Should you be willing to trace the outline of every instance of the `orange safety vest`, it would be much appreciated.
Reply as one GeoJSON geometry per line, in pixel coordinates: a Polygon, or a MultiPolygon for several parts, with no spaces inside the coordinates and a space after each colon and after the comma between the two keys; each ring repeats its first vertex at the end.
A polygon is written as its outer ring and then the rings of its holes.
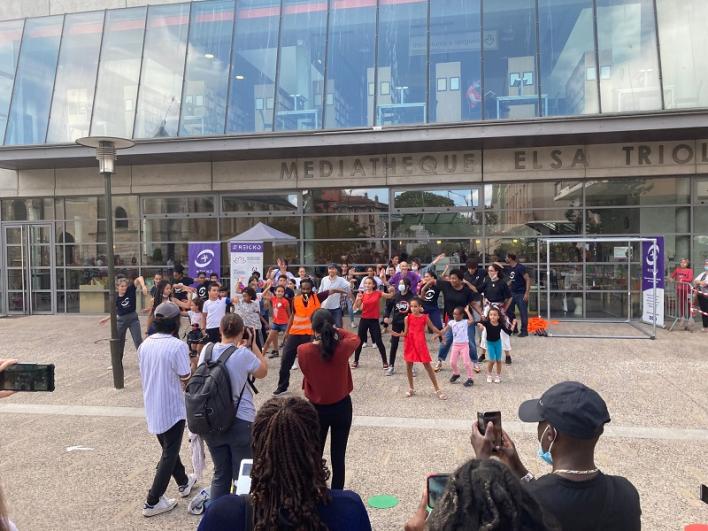
{"type": "Polygon", "coordinates": [[[293,303],[294,310],[292,323],[288,332],[291,335],[312,335],[311,318],[315,311],[320,308],[320,302],[316,294],[312,293],[308,305],[304,305],[303,296],[299,295],[294,298],[293,303]]]}

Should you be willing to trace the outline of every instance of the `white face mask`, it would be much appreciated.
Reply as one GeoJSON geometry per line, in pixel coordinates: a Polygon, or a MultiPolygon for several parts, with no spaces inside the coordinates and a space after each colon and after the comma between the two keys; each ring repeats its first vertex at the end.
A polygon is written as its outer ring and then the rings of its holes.
{"type": "Polygon", "coordinates": [[[406,290],[406,285],[403,283],[399,283],[398,286],[398,290],[400,293],[404,293],[406,290]]]}

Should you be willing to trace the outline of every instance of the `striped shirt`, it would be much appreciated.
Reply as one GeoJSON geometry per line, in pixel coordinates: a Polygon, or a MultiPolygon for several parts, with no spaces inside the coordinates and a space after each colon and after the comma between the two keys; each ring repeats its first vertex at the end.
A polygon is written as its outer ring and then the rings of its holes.
{"type": "Polygon", "coordinates": [[[181,420],[186,420],[186,409],[183,388],[179,377],[190,374],[189,350],[186,344],[180,340],[168,334],[156,333],[144,340],[138,349],[138,359],[143,391],[145,412],[147,421],[148,431],[155,435],[164,433],[181,420]]]}

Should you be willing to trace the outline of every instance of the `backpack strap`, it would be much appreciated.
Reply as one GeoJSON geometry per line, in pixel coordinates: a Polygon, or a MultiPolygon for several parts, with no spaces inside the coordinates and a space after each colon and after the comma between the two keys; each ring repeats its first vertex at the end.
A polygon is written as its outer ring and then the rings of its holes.
{"type": "Polygon", "coordinates": [[[245,504],[244,517],[244,525],[243,529],[246,531],[251,531],[253,528],[253,509],[251,501],[250,494],[241,494],[239,496],[245,504]]]}
{"type": "MultiPolygon", "coordinates": [[[[236,347],[233,345],[231,345],[222,353],[218,360],[220,363],[225,364],[232,354],[236,351],[236,347]]],[[[210,357],[211,359],[211,354],[210,357]]]]}

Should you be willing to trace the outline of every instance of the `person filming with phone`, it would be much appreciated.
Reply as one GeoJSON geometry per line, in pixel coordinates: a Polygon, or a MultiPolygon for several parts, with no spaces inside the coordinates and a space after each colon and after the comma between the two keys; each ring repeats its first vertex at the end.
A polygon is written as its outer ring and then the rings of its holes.
{"type": "Polygon", "coordinates": [[[494,424],[488,421],[484,435],[476,428],[472,430],[471,442],[477,458],[485,460],[495,457],[506,463],[546,511],[556,518],[564,529],[576,531],[632,531],[641,529],[641,512],[639,494],[630,481],[623,477],[606,475],[599,469],[594,460],[595,448],[610,417],[605,401],[597,392],[578,382],[566,381],[552,386],[540,398],[526,401],[520,405],[518,415],[521,421],[538,423],[537,431],[539,442],[538,457],[553,468],[551,472],[536,479],[524,466],[513,442],[503,430],[501,444],[495,440],[494,424]]]}

